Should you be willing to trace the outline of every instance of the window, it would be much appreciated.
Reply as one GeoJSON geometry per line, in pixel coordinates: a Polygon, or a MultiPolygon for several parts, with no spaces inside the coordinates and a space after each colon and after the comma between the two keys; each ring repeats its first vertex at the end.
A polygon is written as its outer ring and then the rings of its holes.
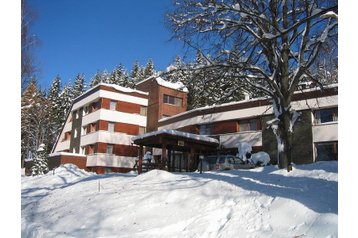
{"type": "Polygon", "coordinates": [[[88,154],[91,155],[89,154],[94,154],[95,152],[95,145],[91,144],[93,145],[88,145],[87,149],[88,147],[88,154]]]}
{"type": "Polygon", "coordinates": [[[85,154],[85,146],[81,146],[83,147],[80,147],[80,154],[86,155],[85,154]]]}
{"type": "Polygon", "coordinates": [[[147,116],[147,107],[144,106],[140,106],[140,115],[147,116]]]}
{"type": "Polygon", "coordinates": [[[316,146],[316,161],[321,161],[338,160],[338,142],[326,142],[324,143],[317,143],[316,146]]]}
{"type": "Polygon", "coordinates": [[[99,110],[100,105],[100,102],[98,101],[96,102],[91,103],[89,110],[89,113],[96,111],[98,108],[99,110]]]}
{"type": "Polygon", "coordinates": [[[199,126],[199,134],[202,135],[211,135],[212,133],[212,129],[213,125],[211,124],[203,124],[199,126]]]}
{"type": "Polygon", "coordinates": [[[65,132],[65,136],[64,140],[70,140],[71,138],[71,132],[65,132]]]}
{"type": "Polygon", "coordinates": [[[338,108],[327,108],[329,109],[324,109],[315,111],[314,114],[315,120],[315,124],[327,123],[328,122],[338,121],[338,108]]]}
{"type": "Polygon", "coordinates": [[[78,133],[78,129],[76,128],[74,131],[74,138],[77,138],[78,133]]]}
{"type": "Polygon", "coordinates": [[[115,123],[113,122],[108,122],[108,131],[111,132],[115,132],[115,123]]]}
{"type": "Polygon", "coordinates": [[[146,132],[146,128],[144,127],[139,127],[139,135],[145,134],[146,132]]]}
{"type": "Polygon", "coordinates": [[[83,136],[87,134],[87,127],[89,126],[85,125],[87,126],[83,126],[81,132],[82,137],[83,136]]]}
{"type": "Polygon", "coordinates": [[[241,120],[237,123],[239,124],[238,129],[239,132],[246,131],[256,131],[261,129],[258,125],[258,120],[256,119],[250,119],[246,120],[241,120]]]}
{"type": "Polygon", "coordinates": [[[109,154],[113,154],[113,150],[114,146],[113,144],[107,144],[107,148],[106,153],[109,154]]]}
{"type": "Polygon", "coordinates": [[[179,107],[183,106],[182,105],[182,99],[180,98],[175,98],[175,105],[179,107]]]}
{"type": "Polygon", "coordinates": [[[96,123],[91,123],[90,126],[90,132],[95,132],[96,130],[96,123]]]}
{"type": "Polygon", "coordinates": [[[83,116],[87,115],[89,112],[89,106],[84,106],[83,111],[83,116]]]}
{"type": "Polygon", "coordinates": [[[173,96],[164,94],[163,97],[163,103],[165,103],[178,106],[182,106],[182,98],[178,98],[173,96]]]}
{"type": "Polygon", "coordinates": [[[73,117],[73,119],[77,119],[78,118],[78,114],[77,111],[74,111],[73,114],[72,118],[71,118],[71,121],[73,117]]]}
{"type": "Polygon", "coordinates": [[[117,102],[115,101],[110,101],[110,110],[116,110],[116,106],[117,102]]]}

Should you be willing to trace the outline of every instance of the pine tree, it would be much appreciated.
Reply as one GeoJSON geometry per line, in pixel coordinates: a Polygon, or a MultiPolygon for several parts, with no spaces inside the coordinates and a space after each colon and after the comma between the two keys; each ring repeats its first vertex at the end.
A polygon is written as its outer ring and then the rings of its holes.
{"type": "Polygon", "coordinates": [[[156,73],[154,67],[154,63],[152,59],[149,59],[147,63],[145,68],[144,69],[143,79],[145,79],[155,74],[156,73]]]}
{"type": "Polygon", "coordinates": [[[113,71],[111,75],[111,79],[110,83],[125,87],[127,87],[129,86],[128,75],[124,68],[122,64],[119,64],[113,71]]]}
{"type": "Polygon", "coordinates": [[[58,122],[61,128],[67,117],[67,114],[71,107],[74,96],[73,96],[71,88],[72,88],[71,85],[65,85],[63,89],[59,95],[60,103],[59,107],[59,111],[60,115],[59,116],[60,120],[58,122]]]}
{"type": "Polygon", "coordinates": [[[130,74],[130,81],[129,86],[133,88],[136,86],[134,85],[144,79],[143,75],[143,71],[138,62],[137,60],[134,64],[130,74]]]}
{"type": "Polygon", "coordinates": [[[84,83],[85,79],[83,74],[77,74],[76,78],[75,79],[74,85],[72,89],[72,93],[73,99],[76,98],[82,94],[85,90],[85,85],[84,83]]]}
{"type": "Polygon", "coordinates": [[[22,162],[31,159],[36,152],[40,143],[49,141],[51,135],[50,130],[50,121],[49,117],[50,105],[49,101],[46,99],[44,93],[39,90],[35,82],[31,82],[25,90],[21,98],[21,158],[22,162]]]}
{"type": "Polygon", "coordinates": [[[32,171],[32,175],[34,176],[38,175],[42,175],[48,172],[49,170],[47,160],[47,154],[45,148],[45,144],[40,144],[38,149],[37,149],[35,158],[33,162],[32,171]]]}
{"type": "Polygon", "coordinates": [[[106,70],[104,70],[103,72],[102,70],[101,79],[102,77],[101,82],[110,84],[111,82],[111,77],[110,73],[106,70]]]}
{"type": "Polygon", "coordinates": [[[49,125],[51,129],[49,133],[49,137],[48,146],[52,146],[54,144],[62,125],[63,119],[63,113],[61,107],[62,102],[59,95],[60,95],[61,87],[61,79],[58,75],[53,81],[49,90],[48,96],[47,98],[50,104],[49,113],[49,125]]]}
{"type": "Polygon", "coordinates": [[[102,72],[98,71],[97,71],[93,78],[91,79],[90,86],[91,88],[97,85],[102,82],[103,78],[102,76],[102,72]]]}

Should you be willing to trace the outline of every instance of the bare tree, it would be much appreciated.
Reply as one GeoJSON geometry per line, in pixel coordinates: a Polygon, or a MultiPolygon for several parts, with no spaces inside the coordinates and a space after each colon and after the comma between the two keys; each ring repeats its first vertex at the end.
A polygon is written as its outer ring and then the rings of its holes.
{"type": "Polygon", "coordinates": [[[176,0],[174,11],[168,14],[169,23],[174,33],[174,37],[184,41],[189,46],[211,55],[210,59],[206,58],[206,63],[200,70],[214,70],[218,74],[224,75],[249,91],[255,91],[269,96],[272,100],[275,119],[269,122],[277,139],[279,160],[278,158],[279,167],[291,170],[291,159],[292,135],[295,123],[300,114],[291,108],[292,97],[301,81],[308,78],[316,83],[320,83],[310,71],[327,39],[336,36],[338,31],[338,1],[306,0],[204,0],[199,1],[185,0],[176,0]]]}
{"type": "Polygon", "coordinates": [[[36,69],[32,50],[33,50],[34,46],[38,44],[38,41],[36,37],[30,33],[30,26],[35,18],[34,12],[28,5],[26,0],[21,0],[21,89],[22,91],[26,88],[30,81],[35,80],[34,75],[37,69],[36,69]]]}

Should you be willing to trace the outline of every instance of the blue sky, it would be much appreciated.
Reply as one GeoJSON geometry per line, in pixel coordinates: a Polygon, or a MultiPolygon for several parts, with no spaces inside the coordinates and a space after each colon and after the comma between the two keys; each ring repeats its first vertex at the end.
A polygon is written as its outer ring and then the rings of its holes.
{"type": "Polygon", "coordinates": [[[169,29],[165,27],[165,13],[171,6],[171,0],[167,1],[158,0],[152,1],[144,0],[52,0],[29,0],[29,4],[37,14],[37,19],[33,22],[32,31],[39,39],[40,43],[35,52],[35,59],[39,67],[38,82],[43,89],[48,88],[55,76],[60,75],[63,84],[73,80],[78,73],[84,73],[88,83],[97,70],[106,70],[110,72],[121,62],[129,72],[136,60],[142,65],[146,64],[149,58],[153,59],[157,70],[164,70],[174,59],[176,55],[183,55],[184,49],[182,43],[176,40],[170,41],[171,33],[169,29]]]}

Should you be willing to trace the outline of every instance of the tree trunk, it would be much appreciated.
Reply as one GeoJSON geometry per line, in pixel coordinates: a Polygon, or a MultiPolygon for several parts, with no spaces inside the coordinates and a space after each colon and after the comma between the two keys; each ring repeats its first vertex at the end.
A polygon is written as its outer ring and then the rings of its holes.
{"type": "Polygon", "coordinates": [[[290,112],[286,110],[282,113],[278,127],[278,132],[279,132],[277,136],[278,149],[277,154],[278,152],[278,165],[280,169],[287,168],[288,172],[292,170],[292,158],[291,154],[292,148],[292,138],[291,133],[289,130],[291,117],[290,119],[290,112]]]}

